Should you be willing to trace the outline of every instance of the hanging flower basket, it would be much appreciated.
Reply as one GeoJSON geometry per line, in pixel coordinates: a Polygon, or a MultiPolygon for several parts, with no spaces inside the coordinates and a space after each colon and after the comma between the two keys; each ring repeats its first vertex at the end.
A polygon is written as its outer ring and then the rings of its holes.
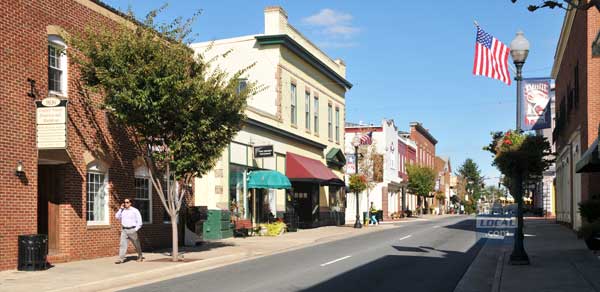
{"type": "Polygon", "coordinates": [[[526,134],[519,132],[510,130],[506,132],[498,132],[492,133],[492,140],[490,144],[483,149],[491,152],[494,156],[493,164],[499,169],[501,173],[510,178],[517,176],[526,179],[529,177],[539,176],[553,163],[551,148],[549,143],[545,137],[526,134]]]}
{"type": "Polygon", "coordinates": [[[365,176],[359,174],[355,174],[350,176],[349,183],[349,188],[351,192],[359,193],[363,191],[367,188],[367,180],[365,176]]]}

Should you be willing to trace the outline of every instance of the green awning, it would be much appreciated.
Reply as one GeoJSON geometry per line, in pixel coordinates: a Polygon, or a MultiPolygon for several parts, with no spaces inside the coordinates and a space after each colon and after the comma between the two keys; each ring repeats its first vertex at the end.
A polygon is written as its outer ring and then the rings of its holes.
{"type": "Polygon", "coordinates": [[[576,164],[576,173],[593,172],[600,172],[600,159],[599,150],[598,146],[600,137],[594,141],[594,142],[587,150],[576,164]]]}
{"type": "Polygon", "coordinates": [[[346,159],[344,153],[338,148],[331,148],[326,155],[326,159],[328,166],[340,168],[346,165],[346,159]]]}
{"type": "Polygon", "coordinates": [[[252,188],[267,189],[291,189],[291,184],[288,178],[280,172],[272,170],[259,170],[257,171],[251,171],[248,175],[248,182],[247,186],[250,190],[252,188]]]}

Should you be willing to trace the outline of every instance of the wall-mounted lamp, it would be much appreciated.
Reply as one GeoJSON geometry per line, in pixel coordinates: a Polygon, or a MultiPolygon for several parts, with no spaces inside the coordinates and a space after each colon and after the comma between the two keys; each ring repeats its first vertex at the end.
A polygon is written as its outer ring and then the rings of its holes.
{"type": "Polygon", "coordinates": [[[36,98],[39,94],[39,93],[36,87],[36,82],[34,79],[28,78],[27,81],[30,85],[30,92],[27,93],[28,96],[32,98],[36,98]]]}
{"type": "Polygon", "coordinates": [[[15,171],[17,175],[24,174],[25,171],[24,168],[23,162],[19,160],[17,164],[16,169],[15,171]]]}

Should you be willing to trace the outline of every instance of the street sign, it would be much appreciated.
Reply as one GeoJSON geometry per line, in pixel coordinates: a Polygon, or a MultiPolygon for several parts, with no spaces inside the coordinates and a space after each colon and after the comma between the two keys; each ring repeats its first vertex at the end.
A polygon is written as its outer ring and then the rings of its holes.
{"type": "Polygon", "coordinates": [[[265,145],[263,146],[256,146],[253,148],[254,152],[254,158],[262,158],[273,157],[274,155],[273,145],[265,145]]]}

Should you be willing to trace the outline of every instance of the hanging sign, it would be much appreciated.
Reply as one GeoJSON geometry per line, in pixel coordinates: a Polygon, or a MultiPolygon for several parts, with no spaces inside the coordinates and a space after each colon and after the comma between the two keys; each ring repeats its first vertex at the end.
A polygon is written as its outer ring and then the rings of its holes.
{"type": "Polygon", "coordinates": [[[551,94],[554,94],[551,90],[551,79],[547,78],[533,78],[529,79],[523,79],[522,83],[521,106],[521,111],[519,114],[523,130],[537,130],[551,128],[551,94]]]}
{"type": "Polygon", "coordinates": [[[346,173],[349,174],[355,174],[356,170],[355,159],[355,154],[353,153],[346,153],[346,173]]]}
{"type": "Polygon", "coordinates": [[[274,155],[273,145],[266,145],[264,146],[255,146],[253,150],[254,150],[254,158],[262,158],[273,157],[274,155]]]}
{"type": "Polygon", "coordinates": [[[41,150],[46,149],[66,149],[67,143],[67,133],[66,129],[67,113],[67,100],[64,100],[53,97],[49,97],[40,101],[36,101],[36,132],[37,148],[41,150]]]}

